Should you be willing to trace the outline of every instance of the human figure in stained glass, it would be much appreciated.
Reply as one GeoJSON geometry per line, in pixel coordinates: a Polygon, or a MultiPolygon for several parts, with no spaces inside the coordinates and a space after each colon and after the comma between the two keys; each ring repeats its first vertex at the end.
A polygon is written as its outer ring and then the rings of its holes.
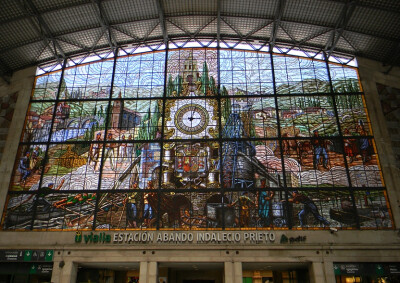
{"type": "Polygon", "coordinates": [[[122,142],[119,146],[119,161],[117,162],[121,163],[125,161],[127,157],[127,144],[125,135],[122,135],[122,142]]]}
{"type": "Polygon", "coordinates": [[[29,167],[32,171],[36,169],[41,166],[40,162],[41,160],[40,156],[42,152],[39,146],[36,146],[32,151],[31,149],[32,154],[31,152],[30,158],[29,167]]]}
{"type": "Polygon", "coordinates": [[[108,158],[110,161],[110,165],[112,170],[115,170],[116,168],[116,164],[114,164],[115,160],[114,159],[114,149],[115,149],[117,145],[116,144],[111,142],[112,141],[114,141],[113,135],[112,133],[108,133],[107,140],[110,142],[106,144],[105,155],[104,163],[105,162],[106,162],[108,158]]]}
{"type": "Polygon", "coordinates": [[[361,137],[359,140],[359,144],[360,152],[362,159],[362,160],[364,163],[370,160],[371,160],[370,151],[370,140],[366,137],[367,135],[367,131],[366,131],[363,123],[361,119],[357,128],[357,130],[358,132],[361,137]]]}
{"type": "Polygon", "coordinates": [[[325,225],[328,226],[330,225],[330,222],[327,220],[322,216],[321,216],[315,203],[307,196],[298,192],[299,191],[293,191],[292,194],[292,198],[289,199],[289,202],[297,203],[301,203],[305,205],[304,206],[303,209],[299,212],[298,217],[299,217],[300,225],[303,226],[305,225],[305,220],[306,216],[310,213],[312,213],[315,219],[318,220],[325,225]]]}
{"type": "Polygon", "coordinates": [[[26,152],[24,156],[20,159],[18,166],[18,170],[21,174],[21,178],[20,180],[22,185],[24,185],[26,181],[26,179],[30,176],[31,172],[30,163],[30,152],[26,152]]]}
{"type": "Polygon", "coordinates": [[[144,212],[143,216],[146,227],[150,227],[151,225],[151,220],[153,217],[153,210],[151,206],[148,201],[149,194],[145,194],[144,197],[144,212]]]}
{"type": "Polygon", "coordinates": [[[95,142],[90,145],[89,154],[88,164],[91,164],[89,163],[94,162],[94,168],[96,169],[98,161],[99,161],[100,151],[102,147],[102,144],[100,143],[101,139],[101,133],[97,133],[95,138],[95,142]]]}
{"type": "MultiPolygon", "coordinates": [[[[136,192],[129,193],[127,198],[123,201],[126,203],[126,219],[129,226],[135,228],[137,227],[139,209],[138,205],[140,205],[140,197],[139,192],[135,191],[136,192]]],[[[138,183],[134,181],[131,188],[135,190],[138,188],[138,183]]]]}
{"type": "MultiPolygon", "coordinates": [[[[31,206],[29,207],[27,211],[29,212],[33,211],[35,205],[41,207],[41,212],[46,213],[52,212],[54,209],[53,204],[49,202],[46,198],[47,194],[51,193],[51,192],[60,190],[63,185],[66,179],[62,179],[60,183],[57,187],[57,188],[53,190],[54,184],[55,183],[48,183],[47,186],[39,188],[38,192],[35,196],[34,194],[34,199],[31,206]]],[[[28,197],[27,202],[29,199],[28,197]]]]}
{"type": "Polygon", "coordinates": [[[314,149],[314,159],[313,161],[314,169],[317,169],[321,156],[324,169],[329,169],[328,164],[327,144],[327,141],[323,139],[319,136],[318,130],[314,130],[314,133],[312,142],[314,149]]]}
{"type": "Polygon", "coordinates": [[[344,148],[345,154],[348,158],[349,156],[349,163],[352,163],[354,159],[354,139],[349,139],[351,138],[347,137],[351,135],[349,129],[346,128],[344,131],[344,136],[346,136],[344,140],[344,148]]]}
{"type": "Polygon", "coordinates": [[[135,157],[134,154],[134,144],[132,143],[133,139],[133,135],[131,133],[128,137],[126,145],[126,150],[127,158],[130,160],[135,157]]]}
{"type": "MultiPolygon", "coordinates": [[[[262,221],[264,226],[269,226],[271,221],[271,208],[270,210],[271,204],[271,200],[274,195],[274,191],[269,191],[263,190],[259,193],[258,200],[258,213],[262,221]]],[[[266,181],[264,178],[261,182],[261,189],[266,189],[266,181]]]]}
{"type": "Polygon", "coordinates": [[[59,201],[52,205],[58,208],[64,208],[67,206],[75,205],[75,204],[79,203],[81,204],[87,202],[94,201],[96,198],[96,193],[80,193],[74,196],[70,196],[59,201]]]}
{"type": "Polygon", "coordinates": [[[246,191],[242,193],[242,194],[236,201],[229,205],[228,206],[228,207],[232,207],[238,204],[239,208],[239,215],[240,219],[239,223],[241,227],[249,227],[250,223],[250,209],[255,206],[255,204],[248,196],[248,192],[246,191]]]}

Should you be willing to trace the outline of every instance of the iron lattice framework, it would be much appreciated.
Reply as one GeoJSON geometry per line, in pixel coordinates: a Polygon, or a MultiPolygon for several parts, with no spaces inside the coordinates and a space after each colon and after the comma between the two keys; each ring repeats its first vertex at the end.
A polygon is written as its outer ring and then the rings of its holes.
{"type": "Polygon", "coordinates": [[[0,19],[0,73],[7,82],[13,71],[32,65],[61,63],[67,58],[92,55],[94,53],[115,52],[117,47],[126,48],[133,45],[152,46],[160,44],[174,44],[179,40],[191,40],[212,39],[223,42],[247,43],[254,46],[270,44],[274,47],[284,47],[283,52],[296,49],[318,53],[323,50],[329,57],[347,57],[350,61],[355,55],[377,60],[389,65],[399,65],[400,4],[396,1],[388,0],[373,1],[369,0],[314,0],[310,1],[280,0],[263,1],[213,0],[202,1],[182,0],[177,1],[155,0],[141,0],[119,1],[103,0],[46,1],[28,0],[3,0],[1,4],[0,19]]]}

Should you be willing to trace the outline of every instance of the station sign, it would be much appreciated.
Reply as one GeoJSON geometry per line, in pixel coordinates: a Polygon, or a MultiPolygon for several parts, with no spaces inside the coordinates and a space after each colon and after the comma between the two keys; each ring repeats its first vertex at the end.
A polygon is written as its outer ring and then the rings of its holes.
{"type": "Polygon", "coordinates": [[[52,262],[53,260],[54,251],[52,250],[0,250],[0,262],[52,262]]]}
{"type": "Polygon", "coordinates": [[[296,235],[296,237],[291,237],[284,234],[267,231],[246,231],[242,232],[232,231],[199,231],[195,232],[191,231],[142,231],[106,232],[91,232],[77,231],[75,235],[75,243],[92,244],[165,244],[246,244],[301,244],[307,242],[307,237],[302,235],[296,235]]]}
{"type": "Polygon", "coordinates": [[[400,274],[400,264],[396,263],[334,263],[334,271],[335,275],[345,275],[360,276],[364,275],[377,276],[387,276],[396,274],[400,274]]]}

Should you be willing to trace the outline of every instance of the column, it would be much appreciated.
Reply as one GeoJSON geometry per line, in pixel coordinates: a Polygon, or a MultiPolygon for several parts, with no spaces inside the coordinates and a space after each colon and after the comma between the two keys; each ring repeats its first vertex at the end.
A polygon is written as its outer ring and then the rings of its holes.
{"type": "Polygon", "coordinates": [[[156,283],[157,281],[158,270],[157,269],[157,262],[141,262],[140,265],[139,281],[142,283],[156,283]]]}
{"type": "Polygon", "coordinates": [[[78,266],[77,264],[71,261],[63,262],[65,261],[55,261],[53,267],[51,282],[66,283],[75,283],[77,278],[77,274],[78,266]]]}
{"type": "Polygon", "coordinates": [[[227,283],[242,283],[242,263],[240,262],[225,262],[224,265],[224,282],[227,283]]]}
{"type": "Polygon", "coordinates": [[[32,88],[34,81],[36,67],[32,67],[14,73],[8,91],[5,95],[10,95],[14,93],[18,93],[18,96],[14,111],[13,117],[8,131],[6,141],[3,152],[1,165],[0,166],[0,173],[1,177],[0,182],[0,216],[3,212],[3,210],[13,169],[12,165],[16,157],[21,134],[24,124],[26,113],[29,103],[30,96],[32,93],[32,88]]]}
{"type": "Polygon", "coordinates": [[[328,261],[323,263],[324,267],[326,282],[329,283],[335,283],[336,281],[334,272],[333,263],[333,262],[328,261]]]}
{"type": "Polygon", "coordinates": [[[310,269],[310,282],[313,283],[323,283],[321,282],[330,283],[335,283],[335,279],[333,267],[333,263],[331,262],[324,263],[322,262],[313,262],[310,269]]]}

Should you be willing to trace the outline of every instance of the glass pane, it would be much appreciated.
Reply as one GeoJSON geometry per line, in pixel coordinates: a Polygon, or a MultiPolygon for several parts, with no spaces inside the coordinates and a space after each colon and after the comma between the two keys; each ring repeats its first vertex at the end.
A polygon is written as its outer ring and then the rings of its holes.
{"type": "Polygon", "coordinates": [[[359,191],[355,193],[356,204],[356,208],[361,228],[370,228],[374,229],[379,228],[393,228],[392,217],[390,213],[389,205],[387,199],[386,192],[382,191],[370,190],[365,191],[359,191]]]}
{"type": "Polygon", "coordinates": [[[56,99],[60,82],[61,75],[61,71],[57,72],[56,72],[37,77],[35,83],[32,99],[37,100],[56,99]]]}
{"type": "Polygon", "coordinates": [[[333,136],[338,135],[338,126],[336,123],[335,115],[332,98],[328,96],[298,96],[292,97],[278,97],[278,103],[282,135],[286,134],[290,136],[298,136],[309,137],[314,136],[317,131],[319,136],[333,136]]]}
{"type": "Polygon", "coordinates": [[[324,229],[329,226],[344,229],[385,229],[393,226],[373,136],[356,69],[329,62],[329,73],[326,62],[293,56],[241,50],[205,48],[173,48],[169,52],[159,51],[122,56],[115,61],[110,59],[69,67],[62,72],[55,72],[37,77],[14,167],[3,222],[4,229],[66,230],[71,229],[271,229],[324,229]]]}
{"type": "Polygon", "coordinates": [[[152,54],[144,55],[139,55],[117,58],[114,82],[114,86],[113,97],[131,98],[144,97],[162,97],[164,88],[165,51],[152,54]]]}
{"type": "Polygon", "coordinates": [[[167,97],[200,96],[210,96],[217,95],[218,76],[217,73],[217,54],[216,50],[208,49],[180,49],[168,52],[167,80],[166,93],[167,97]]]}
{"type": "Polygon", "coordinates": [[[106,125],[108,106],[108,102],[92,101],[85,102],[61,102],[57,104],[54,121],[53,121],[51,141],[54,142],[77,141],[89,141],[94,139],[95,132],[103,130],[106,125]]]}
{"type": "Polygon", "coordinates": [[[325,62],[295,57],[273,55],[275,73],[276,89],[278,94],[290,94],[313,93],[319,93],[330,92],[330,84],[327,69],[325,62]]]}
{"type": "Polygon", "coordinates": [[[48,168],[45,164],[45,154],[48,146],[42,145],[21,145],[18,150],[18,154],[15,163],[13,174],[10,185],[10,190],[15,191],[24,191],[37,190],[43,170],[44,171],[48,170],[48,168]]]}
{"type": "Polygon", "coordinates": [[[357,69],[349,67],[336,64],[329,64],[330,71],[333,88],[333,91],[337,93],[352,92],[357,92],[361,91],[359,79],[357,69]]]}
{"type": "MultiPolygon", "coordinates": [[[[294,228],[320,228],[329,227],[353,227],[357,225],[352,221],[342,221],[340,217],[336,215],[338,212],[338,207],[342,207],[344,206],[351,212],[353,208],[351,198],[348,192],[314,191],[310,191],[293,191],[289,193],[288,204],[288,209],[290,217],[290,220],[294,228]]],[[[349,211],[350,217],[354,216],[349,211]]]]}
{"type": "Polygon", "coordinates": [[[64,76],[61,83],[60,95],[60,99],[104,99],[110,96],[113,67],[113,60],[106,60],[83,65],[76,67],[67,68],[64,73],[64,76]]]}
{"type": "MultiPolygon", "coordinates": [[[[35,209],[33,229],[42,229],[46,230],[55,229],[91,229],[93,226],[94,213],[97,194],[95,193],[84,192],[80,193],[69,194],[65,193],[55,193],[45,194],[39,193],[35,196],[34,203],[35,209]]],[[[43,187],[45,190],[47,187],[43,187]]]]}
{"type": "Polygon", "coordinates": [[[218,104],[216,99],[200,99],[192,98],[185,100],[167,100],[165,114],[167,118],[165,122],[164,134],[166,139],[197,139],[218,138],[218,104]]]}

